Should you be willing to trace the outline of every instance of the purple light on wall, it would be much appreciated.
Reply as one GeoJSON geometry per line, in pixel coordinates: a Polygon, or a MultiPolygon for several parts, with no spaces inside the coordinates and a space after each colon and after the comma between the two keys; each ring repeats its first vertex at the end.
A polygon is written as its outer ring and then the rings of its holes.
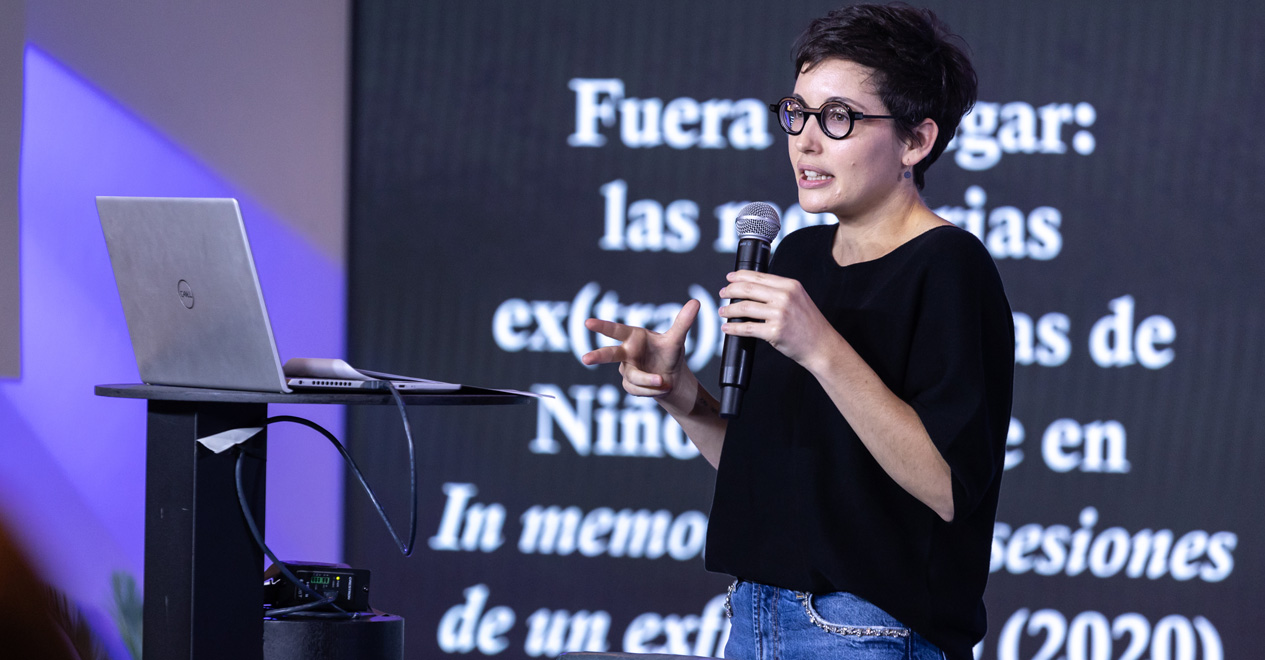
{"type": "MultiPolygon", "coordinates": [[[[0,382],[0,509],[48,577],[79,602],[108,609],[110,572],[121,569],[142,578],[145,403],[94,397],[95,384],[139,381],[94,202],[95,195],[237,197],[241,204],[282,357],[344,355],[344,271],[283,222],[137,117],[33,46],[26,54],[21,196],[23,375],[19,381],[0,382]]],[[[324,439],[299,429],[270,429],[268,530],[270,545],[284,555],[332,562],[341,558],[341,464],[324,439]],[[322,528],[310,521],[335,521],[322,528]]],[[[342,425],[341,408],[310,406],[274,408],[275,412],[307,416],[339,433],[342,425]]]]}

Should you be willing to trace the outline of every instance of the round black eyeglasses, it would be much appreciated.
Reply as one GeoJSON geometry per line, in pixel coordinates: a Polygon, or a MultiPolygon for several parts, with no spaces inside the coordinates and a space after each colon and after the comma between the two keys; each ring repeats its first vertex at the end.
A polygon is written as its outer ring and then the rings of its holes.
{"type": "Polygon", "coordinates": [[[790,135],[798,135],[803,132],[809,116],[816,116],[823,133],[830,138],[838,140],[848,137],[852,131],[856,121],[866,119],[895,119],[896,116],[868,114],[856,111],[841,101],[830,101],[815,109],[806,108],[800,100],[793,97],[786,97],[768,107],[776,116],[783,131],[790,135]]]}

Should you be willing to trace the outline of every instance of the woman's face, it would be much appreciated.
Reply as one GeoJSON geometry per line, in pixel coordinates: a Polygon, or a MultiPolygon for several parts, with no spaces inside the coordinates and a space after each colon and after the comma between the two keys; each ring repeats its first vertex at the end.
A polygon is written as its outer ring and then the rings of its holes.
{"type": "MultiPolygon", "coordinates": [[[[889,201],[901,185],[912,185],[911,181],[901,178],[906,168],[900,160],[907,147],[898,139],[891,119],[866,119],[855,122],[852,132],[847,138],[838,140],[825,136],[816,117],[811,117],[800,135],[788,135],[789,156],[796,175],[800,205],[806,211],[815,213],[832,212],[842,220],[862,216],[889,201]]],[[[847,60],[827,59],[799,75],[794,90],[807,108],[816,109],[828,101],[842,101],[854,110],[868,114],[884,115],[888,112],[868,82],[874,71],[847,60]]]]}

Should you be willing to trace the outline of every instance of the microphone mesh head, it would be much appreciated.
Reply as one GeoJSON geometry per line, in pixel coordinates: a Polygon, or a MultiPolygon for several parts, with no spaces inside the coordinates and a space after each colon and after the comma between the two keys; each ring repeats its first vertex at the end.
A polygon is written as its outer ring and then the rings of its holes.
{"type": "Polygon", "coordinates": [[[761,202],[753,202],[745,206],[739,211],[735,224],[739,239],[753,238],[772,243],[780,231],[780,219],[778,213],[771,205],[761,202]]]}

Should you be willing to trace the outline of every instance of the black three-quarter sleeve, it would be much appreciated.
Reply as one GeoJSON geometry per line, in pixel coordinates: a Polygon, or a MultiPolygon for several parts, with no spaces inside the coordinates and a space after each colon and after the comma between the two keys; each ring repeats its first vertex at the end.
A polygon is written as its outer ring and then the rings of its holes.
{"type": "Polygon", "coordinates": [[[1009,425],[1014,352],[1012,317],[995,267],[985,248],[970,234],[954,232],[954,240],[962,244],[955,249],[938,252],[924,271],[918,312],[914,325],[905,382],[908,400],[952,472],[954,519],[959,521],[973,513],[1003,468],[1004,443],[1009,425]]]}

